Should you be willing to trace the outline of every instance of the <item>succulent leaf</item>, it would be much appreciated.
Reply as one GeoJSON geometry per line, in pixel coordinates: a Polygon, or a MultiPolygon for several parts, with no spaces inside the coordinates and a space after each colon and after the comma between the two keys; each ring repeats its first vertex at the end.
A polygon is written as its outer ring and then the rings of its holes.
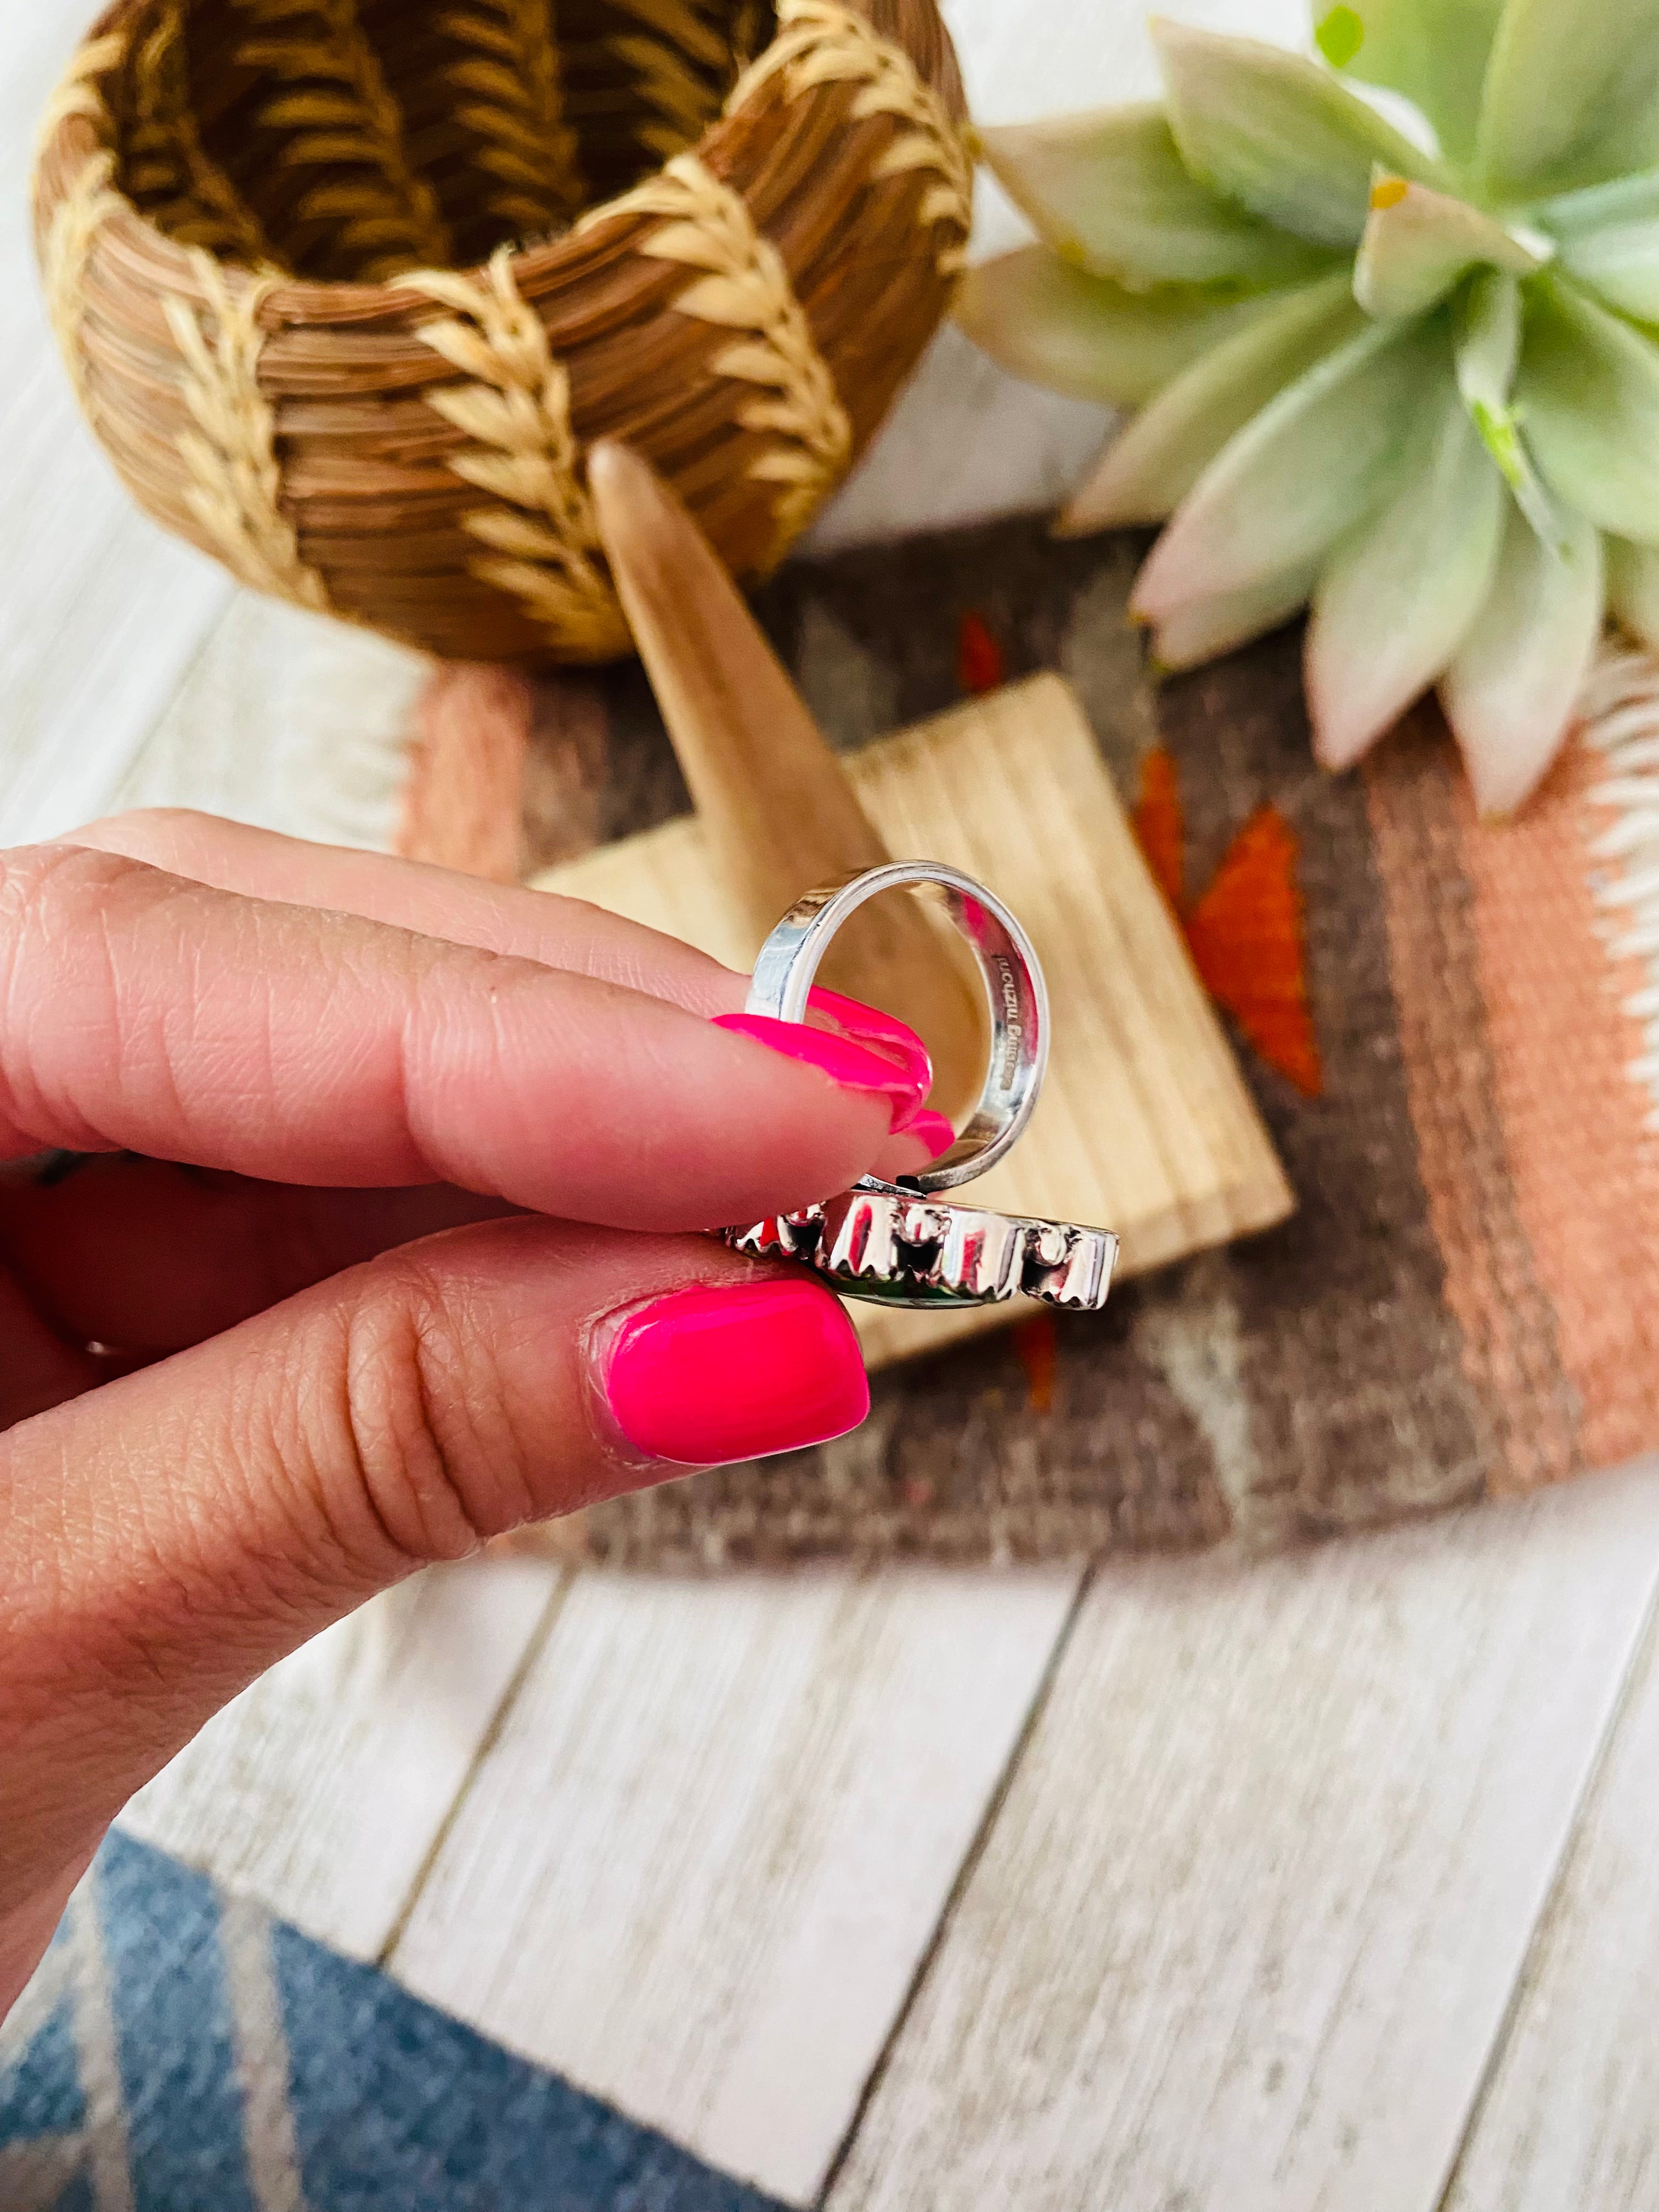
{"type": "Polygon", "coordinates": [[[1272,295],[1243,295],[1186,286],[1138,294],[1072,266],[1041,246],[1031,246],[981,264],[967,273],[957,297],[956,315],[964,330],[1006,369],[1080,398],[1115,406],[1141,405],[1208,347],[1261,315],[1272,295]]]}
{"type": "Polygon", "coordinates": [[[963,320],[1007,366],[1076,393],[1139,409],[1057,520],[1060,534],[1164,521],[1131,601],[1164,666],[1190,665],[1274,626],[1311,599],[1306,675],[1319,757],[1335,766],[1354,760],[1420,690],[1437,681],[1483,811],[1512,809],[1534,787],[1569,728],[1574,692],[1607,607],[1659,651],[1659,0],[1313,0],[1324,65],[1250,41],[1155,23],[1167,82],[1165,103],[988,134],[988,158],[1051,244],[975,272],[965,287],[963,320]],[[1426,155],[1338,80],[1337,70],[1410,99],[1441,149],[1426,155]]]}
{"type": "Polygon", "coordinates": [[[1553,253],[1553,243],[1540,233],[1522,235],[1468,202],[1401,178],[1379,174],[1372,186],[1369,216],[1353,270],[1353,295],[1369,314],[1390,320],[1420,313],[1445,296],[1470,269],[1484,264],[1521,276],[1546,266],[1553,253]]]}
{"type": "Polygon", "coordinates": [[[1176,512],[1139,574],[1131,611],[1160,629],[1198,602],[1243,592],[1316,562],[1383,491],[1414,402],[1433,386],[1435,347],[1424,328],[1374,324],[1282,392],[1224,447],[1176,512]]]}
{"type": "Polygon", "coordinates": [[[1172,672],[1198,665],[1281,625],[1306,605],[1317,575],[1317,562],[1300,563],[1255,584],[1196,601],[1171,614],[1154,632],[1153,658],[1165,670],[1172,672]]]}
{"type": "Polygon", "coordinates": [[[1479,403],[1495,411],[1507,408],[1519,362],[1523,325],[1519,283],[1511,274],[1495,270],[1480,272],[1472,281],[1459,304],[1454,324],[1454,348],[1460,389],[1471,406],[1479,403]]]}
{"type": "Polygon", "coordinates": [[[1441,182],[1436,165],[1329,73],[1304,58],[1267,45],[1155,21],[1152,27],[1164,66],[1170,122],[1182,160],[1194,177],[1291,234],[1332,247],[1355,246],[1366,224],[1373,168],[1425,181],[1441,182]]]}
{"type": "Polygon", "coordinates": [[[1522,325],[1520,287],[1514,276],[1493,268],[1477,273],[1460,300],[1455,326],[1455,368],[1459,390],[1479,434],[1509,485],[1523,514],[1543,543],[1559,551],[1565,542],[1563,526],[1553,501],[1537,476],[1510,400],[1520,351],[1522,325]]]}
{"type": "Polygon", "coordinates": [[[1096,471],[1064,510],[1055,528],[1060,535],[1079,535],[1105,527],[1162,521],[1172,512],[1223,447],[1283,389],[1328,353],[1364,330],[1366,320],[1354,301],[1346,270],[1277,295],[1256,319],[1208,351],[1181,373],[1112,442],[1096,471]]]}
{"type": "Polygon", "coordinates": [[[1492,586],[1508,503],[1501,478],[1483,447],[1453,381],[1443,370],[1430,404],[1419,409],[1386,499],[1375,513],[1352,530],[1324,567],[1315,592],[1306,643],[1306,688],[1317,757],[1328,768],[1349,767],[1441,672],[1468,635],[1492,586]]]}
{"type": "Polygon", "coordinates": [[[1477,165],[1487,196],[1498,200],[1529,200],[1659,162],[1659,0],[1505,0],[1488,67],[1477,140],[1477,165]]]}
{"type": "Polygon", "coordinates": [[[1536,278],[1528,289],[1525,341],[1516,386],[1516,410],[1542,474],[1558,497],[1612,533],[1659,545],[1659,344],[1559,277],[1536,278]]]}
{"type": "Polygon", "coordinates": [[[1560,267],[1609,305],[1643,321],[1659,322],[1659,169],[1647,171],[1546,204],[1538,215],[1559,239],[1560,267]]]}
{"type": "Polygon", "coordinates": [[[1341,60],[1327,47],[1328,59],[1364,82],[1399,92],[1412,100],[1434,126],[1444,153],[1455,162],[1466,162],[1474,150],[1489,57],[1504,0],[1354,0],[1341,13],[1356,20],[1359,36],[1355,46],[1352,28],[1345,24],[1346,52],[1341,60]]]}
{"type": "Polygon", "coordinates": [[[1528,798],[1560,748],[1601,629],[1604,598],[1601,546],[1595,527],[1580,514],[1564,519],[1566,542],[1559,554],[1546,547],[1516,510],[1511,510],[1493,584],[1479,617],[1448,668],[1440,686],[1442,702],[1468,767],[1478,810],[1484,815],[1511,814],[1528,798]]]}
{"type": "Polygon", "coordinates": [[[1233,281],[1255,285],[1288,283],[1313,272],[1325,258],[1319,250],[1222,201],[1187,172],[1160,105],[1144,104],[1027,125],[985,129],[978,135],[986,162],[1043,239],[1066,258],[1132,287],[1152,283],[1233,281]]]}

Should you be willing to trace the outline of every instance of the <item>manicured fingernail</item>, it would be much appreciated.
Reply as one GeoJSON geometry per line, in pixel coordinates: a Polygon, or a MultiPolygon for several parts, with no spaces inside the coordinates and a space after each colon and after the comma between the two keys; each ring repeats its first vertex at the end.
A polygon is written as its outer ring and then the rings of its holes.
{"type": "Polygon", "coordinates": [[[683,1465],[713,1466],[804,1448],[842,1434],[862,1421],[869,1408],[868,1384],[854,1329],[834,1295],[810,1282],[770,1280],[686,1290],[641,1306],[624,1317],[610,1346],[602,1386],[616,1425],[636,1451],[683,1465]]]}
{"type": "Polygon", "coordinates": [[[890,1107],[890,1127],[894,1133],[908,1127],[924,1101],[931,1084],[931,1069],[914,1063],[901,1066],[896,1060],[834,1033],[767,1016],[744,1013],[714,1017],[714,1026],[755,1039],[787,1056],[816,1067],[842,1087],[861,1093],[884,1097],[890,1107]]]}
{"type": "Polygon", "coordinates": [[[930,1109],[924,1109],[908,1123],[904,1134],[919,1140],[927,1147],[927,1158],[933,1160],[941,1157],[956,1140],[956,1132],[952,1124],[946,1117],[930,1109]]]}
{"type": "Polygon", "coordinates": [[[814,987],[808,1001],[812,1011],[836,1025],[845,1035],[898,1060],[909,1072],[923,1078],[923,1096],[932,1086],[933,1069],[926,1045],[914,1030],[883,1010],[821,987],[814,987]]]}

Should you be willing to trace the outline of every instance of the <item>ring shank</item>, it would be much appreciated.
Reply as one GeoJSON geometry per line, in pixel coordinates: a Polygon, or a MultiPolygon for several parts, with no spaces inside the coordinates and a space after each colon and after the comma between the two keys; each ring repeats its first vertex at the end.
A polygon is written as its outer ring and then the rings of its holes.
{"type": "Polygon", "coordinates": [[[1010,1149],[1030,1119],[1046,1071],[1049,1042],[1048,1006],[1041,966],[1028,936],[1008,909],[975,878],[941,863],[896,860],[803,896],[772,931],[756,961],[746,1011],[793,1022],[805,1021],[813,981],[830,942],[849,916],[869,900],[890,890],[935,888],[954,926],[975,957],[987,994],[992,1035],[991,1054],[981,1097],[965,1127],[945,1155],[905,1182],[926,1192],[956,1188],[980,1176],[1010,1149]]]}

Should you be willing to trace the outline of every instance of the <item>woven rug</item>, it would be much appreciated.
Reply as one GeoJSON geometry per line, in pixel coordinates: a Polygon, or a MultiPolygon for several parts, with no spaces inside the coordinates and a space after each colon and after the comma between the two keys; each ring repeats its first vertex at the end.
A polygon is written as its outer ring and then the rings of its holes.
{"type": "MultiPolygon", "coordinates": [[[[879,1377],[866,1427],[826,1449],[716,1472],[603,1508],[556,1540],[608,1561],[668,1567],[817,1554],[1040,1559],[1145,1546],[1281,1542],[1519,1490],[1624,1460],[1659,1442],[1659,718],[1652,663],[1609,655],[1592,684],[1591,726],[1517,823],[1478,826],[1438,715],[1421,708],[1359,774],[1333,779],[1313,764],[1299,688],[1299,635],[1285,631],[1208,670],[1155,685],[1123,608],[1140,545],[1122,538],[1061,545],[1023,520],[787,568],[762,603],[766,624],[833,743],[850,748],[1011,678],[1056,667],[1076,686],[1206,985],[1221,1006],[1299,1201],[1284,1228],[1118,1290],[1103,1317],[1030,1321],[879,1377]]],[[[529,686],[495,671],[444,671],[424,699],[405,819],[408,848],[507,877],[685,811],[687,798],[642,674],[635,667],[529,686]]]]}
{"type": "Polygon", "coordinates": [[[161,1853],[115,1833],[76,1893],[45,1963],[0,2031],[0,2205],[5,2212],[767,2212],[775,2201],[709,2167],[661,2136],[415,2000],[380,1972],[336,1954],[161,1853]]]}

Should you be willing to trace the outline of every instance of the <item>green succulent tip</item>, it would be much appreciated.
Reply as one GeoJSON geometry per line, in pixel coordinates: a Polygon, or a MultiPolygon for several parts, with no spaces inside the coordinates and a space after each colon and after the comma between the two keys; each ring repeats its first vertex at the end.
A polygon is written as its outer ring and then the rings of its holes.
{"type": "Polygon", "coordinates": [[[1519,489],[1522,480],[1523,471],[1517,423],[1514,410],[1495,409],[1484,401],[1476,400],[1471,410],[1479,434],[1512,489],[1519,489]]]}
{"type": "Polygon", "coordinates": [[[1339,5],[1330,9],[1321,20],[1315,33],[1316,41],[1325,59],[1335,69],[1346,68],[1361,50],[1365,34],[1362,20],[1351,6],[1339,5]]]}

